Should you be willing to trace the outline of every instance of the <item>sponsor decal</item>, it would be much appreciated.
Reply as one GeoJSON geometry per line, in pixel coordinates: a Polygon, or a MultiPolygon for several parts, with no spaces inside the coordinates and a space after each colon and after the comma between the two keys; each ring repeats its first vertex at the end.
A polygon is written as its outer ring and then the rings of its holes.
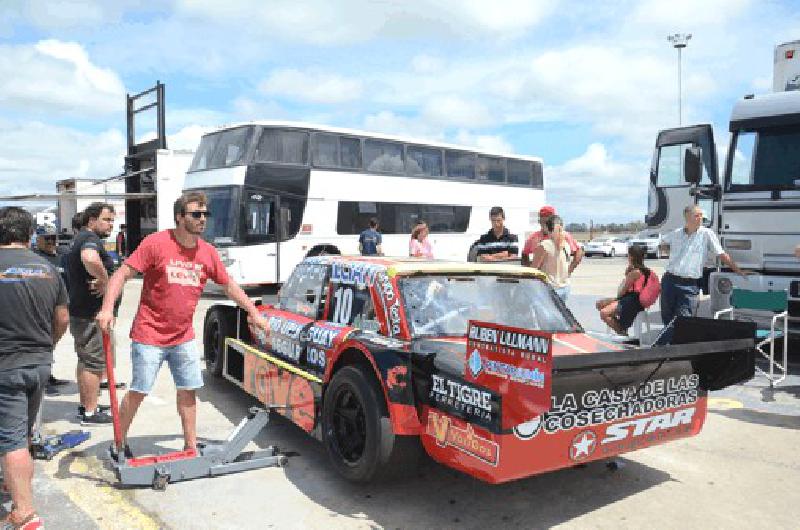
{"type": "Polygon", "coordinates": [[[585,430],[574,437],[569,448],[569,458],[574,461],[581,461],[590,457],[594,452],[597,447],[597,435],[591,430],[585,430]]]}
{"type": "MultiPolygon", "coordinates": [[[[646,434],[650,428],[654,432],[662,429],[668,419],[662,418],[651,426],[652,413],[694,404],[698,398],[699,377],[694,373],[677,377],[652,380],[645,384],[613,389],[605,388],[588,390],[581,394],[567,393],[560,397],[553,396],[550,410],[541,417],[539,427],[530,438],[542,432],[549,434],[615,422],[609,435],[609,443],[627,438],[620,438],[622,431],[635,435],[646,434]],[[646,415],[651,417],[634,419],[646,415]]],[[[691,424],[692,412],[686,421],[686,415],[678,416],[679,420],[671,417],[668,422],[676,424],[670,428],[691,424]]],[[[694,411],[694,407],[685,409],[694,411]]]]}
{"type": "Polygon", "coordinates": [[[654,416],[634,419],[610,425],[606,429],[605,436],[601,442],[603,445],[622,441],[629,437],[634,437],[654,433],[658,431],[669,430],[684,425],[690,425],[695,412],[695,407],[691,407],[673,412],[668,412],[654,416]]]}
{"type": "Polygon", "coordinates": [[[313,430],[315,423],[315,402],[318,396],[308,380],[290,372],[282,369],[254,355],[248,354],[245,358],[243,383],[245,391],[254,396],[263,403],[269,405],[280,405],[275,410],[285,416],[308,432],[313,430]]]}
{"type": "Polygon", "coordinates": [[[498,444],[477,434],[469,423],[462,427],[456,424],[454,419],[431,410],[428,415],[428,420],[426,428],[426,433],[434,438],[437,445],[444,448],[450,447],[475,458],[487,464],[494,466],[498,465],[500,453],[498,444]]]}
{"type": "Polygon", "coordinates": [[[407,366],[399,365],[388,369],[386,379],[387,386],[389,390],[402,389],[406,388],[407,384],[407,378],[408,370],[407,366]]]}
{"type": "Polygon", "coordinates": [[[396,296],[394,288],[388,275],[383,271],[377,275],[376,279],[381,292],[386,310],[387,323],[389,334],[393,336],[399,335],[401,326],[400,303],[399,297],[396,296]]]}
{"type": "Polygon", "coordinates": [[[433,405],[468,421],[479,425],[485,428],[496,428],[494,420],[493,407],[493,393],[486,389],[480,388],[437,374],[432,374],[430,400],[433,405]]]}
{"type": "Polygon", "coordinates": [[[552,334],[489,323],[470,321],[467,330],[467,360],[464,372],[465,380],[499,392],[508,397],[502,401],[502,428],[510,429],[550,409],[550,401],[552,361],[552,334]]]}
{"type": "Polygon", "coordinates": [[[377,274],[381,272],[385,272],[385,266],[372,263],[362,262],[354,262],[350,263],[338,262],[333,262],[331,266],[331,276],[330,281],[334,283],[338,283],[354,285],[361,289],[373,285],[377,274]]]}
{"type": "Polygon", "coordinates": [[[542,417],[540,416],[529,421],[519,424],[513,428],[513,432],[516,437],[523,440],[527,440],[532,438],[538,434],[542,424],[542,417]]]}

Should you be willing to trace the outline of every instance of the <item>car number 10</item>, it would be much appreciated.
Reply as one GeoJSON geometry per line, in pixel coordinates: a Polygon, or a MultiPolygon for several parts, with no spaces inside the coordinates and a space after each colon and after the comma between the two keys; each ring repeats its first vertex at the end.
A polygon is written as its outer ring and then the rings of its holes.
{"type": "Polygon", "coordinates": [[[347,324],[349,321],[352,313],[353,297],[353,292],[352,288],[338,287],[334,293],[335,303],[333,319],[334,322],[342,324],[347,324]]]}

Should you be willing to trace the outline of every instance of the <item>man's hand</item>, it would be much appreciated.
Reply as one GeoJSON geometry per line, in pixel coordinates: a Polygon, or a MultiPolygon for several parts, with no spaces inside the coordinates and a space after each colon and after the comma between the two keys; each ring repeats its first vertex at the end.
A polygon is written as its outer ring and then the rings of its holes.
{"type": "Polygon", "coordinates": [[[95,317],[97,324],[101,331],[110,331],[111,328],[114,321],[113,313],[109,311],[105,311],[101,310],[95,317]]]}
{"type": "Polygon", "coordinates": [[[269,325],[267,320],[260,312],[256,311],[248,315],[248,324],[255,327],[260,329],[266,333],[270,332],[269,331],[269,325]]]}

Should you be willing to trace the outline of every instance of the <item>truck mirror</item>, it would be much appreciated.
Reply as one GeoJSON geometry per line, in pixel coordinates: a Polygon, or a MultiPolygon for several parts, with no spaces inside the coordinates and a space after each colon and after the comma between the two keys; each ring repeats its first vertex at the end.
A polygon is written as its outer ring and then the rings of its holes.
{"type": "Polygon", "coordinates": [[[703,168],[702,164],[701,149],[698,147],[690,147],[685,149],[684,162],[684,178],[687,183],[696,185],[700,183],[703,168]]]}

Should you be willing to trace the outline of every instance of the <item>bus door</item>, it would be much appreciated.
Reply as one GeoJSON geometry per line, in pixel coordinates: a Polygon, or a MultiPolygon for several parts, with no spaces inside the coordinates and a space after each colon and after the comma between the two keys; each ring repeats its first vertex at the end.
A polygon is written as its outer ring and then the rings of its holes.
{"type": "Polygon", "coordinates": [[[287,264],[287,256],[281,257],[290,231],[291,214],[289,200],[276,193],[270,193],[263,190],[245,189],[244,202],[244,235],[247,245],[258,249],[256,253],[251,253],[251,257],[241,264],[243,278],[259,278],[258,283],[279,283],[287,278],[292,271],[292,267],[287,264]]]}
{"type": "Polygon", "coordinates": [[[716,151],[711,124],[702,124],[693,126],[663,130],[659,132],[656,143],[651,167],[648,200],[648,212],[644,220],[649,228],[655,229],[661,234],[680,227],[684,224],[683,210],[687,205],[698,204],[705,213],[704,225],[716,231],[719,223],[719,200],[720,192],[716,151]],[[702,164],[702,172],[698,183],[688,182],[685,170],[687,159],[687,150],[695,154],[699,154],[702,164]]]}

